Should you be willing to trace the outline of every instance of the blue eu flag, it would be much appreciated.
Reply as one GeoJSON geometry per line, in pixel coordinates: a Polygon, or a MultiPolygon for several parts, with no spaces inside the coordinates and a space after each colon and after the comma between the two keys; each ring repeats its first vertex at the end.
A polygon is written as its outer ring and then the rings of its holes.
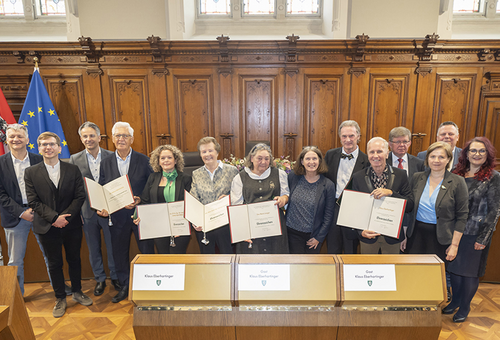
{"type": "Polygon", "coordinates": [[[69,158],[70,154],[60,121],[41,78],[39,71],[35,68],[24,105],[19,119],[19,123],[27,127],[29,136],[28,151],[35,153],[39,153],[38,149],[37,140],[38,136],[42,133],[48,131],[52,132],[58,135],[61,140],[61,150],[60,158],[69,158]]]}

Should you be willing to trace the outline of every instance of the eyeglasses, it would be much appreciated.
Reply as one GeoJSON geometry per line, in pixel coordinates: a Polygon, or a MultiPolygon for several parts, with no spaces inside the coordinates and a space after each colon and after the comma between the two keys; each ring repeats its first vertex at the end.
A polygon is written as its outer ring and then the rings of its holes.
{"type": "Polygon", "coordinates": [[[126,139],[130,137],[131,137],[131,135],[125,134],[117,134],[112,136],[116,137],[114,138],[121,139],[126,139]]]}
{"type": "Polygon", "coordinates": [[[469,151],[468,152],[473,155],[475,154],[484,155],[487,153],[486,149],[478,149],[480,150],[474,149],[469,149],[469,151]]]}
{"type": "Polygon", "coordinates": [[[44,148],[48,147],[49,145],[52,149],[53,148],[57,145],[59,144],[55,143],[41,143],[40,146],[44,148]]]}
{"type": "Polygon", "coordinates": [[[389,141],[392,143],[398,145],[405,145],[410,143],[410,141],[389,141]]]}

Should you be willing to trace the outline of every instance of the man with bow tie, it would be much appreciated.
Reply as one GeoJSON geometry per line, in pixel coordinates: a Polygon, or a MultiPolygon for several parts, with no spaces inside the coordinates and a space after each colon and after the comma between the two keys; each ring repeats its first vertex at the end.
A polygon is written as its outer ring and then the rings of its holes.
{"type": "MultiPolygon", "coordinates": [[[[339,127],[338,132],[342,146],[338,148],[328,150],[325,156],[325,161],[328,166],[328,172],[324,175],[328,178],[336,185],[336,198],[338,199],[351,178],[352,174],[369,166],[368,156],[359,150],[358,144],[360,139],[360,128],[357,122],[352,120],[348,120],[341,123],[339,127]]],[[[339,205],[335,203],[333,220],[327,237],[328,254],[341,254],[343,248],[344,254],[353,254],[357,253],[357,247],[359,243],[357,232],[350,228],[342,227],[337,225],[337,220],[339,209],[339,205]]]]}

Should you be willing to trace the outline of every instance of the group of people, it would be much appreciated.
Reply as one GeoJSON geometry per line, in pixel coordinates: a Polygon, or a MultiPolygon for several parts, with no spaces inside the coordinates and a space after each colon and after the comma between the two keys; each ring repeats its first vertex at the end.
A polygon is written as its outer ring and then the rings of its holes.
{"type": "Polygon", "coordinates": [[[60,141],[58,136],[50,132],[42,133],[37,141],[41,156],[27,152],[28,136],[25,126],[17,124],[8,125],[6,133],[10,153],[0,157],[0,213],[8,244],[9,265],[17,265],[19,283],[24,293],[23,265],[27,236],[32,228],[42,250],[57,300],[53,312],[54,317],[63,316],[66,309],[66,294],[72,294],[75,301],[85,305],[92,305],[92,300],[81,291],[81,270],[80,251],[83,226],[96,283],[94,296],[102,295],[107,285],[101,250],[101,229],[105,241],[112,285],[118,292],[111,300],[116,303],[127,298],[130,272],[129,243],[133,232],[140,251],[146,254],[158,253],[165,254],[186,254],[190,236],[141,240],[138,229],[140,219],[133,213],[136,205],[180,201],[187,191],[202,203],[207,204],[230,195],[232,205],[275,201],[280,213],[281,235],[247,240],[232,245],[229,224],[205,233],[202,226],[192,225],[202,254],[248,254],[319,253],[324,241],[330,254],[355,254],[359,251],[365,254],[437,254],[446,264],[454,297],[442,313],[455,313],[453,320],[460,323],[467,317],[480,277],[484,274],[491,238],[500,213],[500,174],[494,170],[495,150],[487,137],[477,137],[466,143],[463,150],[456,146],[459,136],[458,127],[452,122],[443,122],[437,131],[437,142],[416,157],[407,153],[411,143],[411,133],[406,127],[397,127],[391,130],[387,140],[376,136],[367,142],[367,155],[359,150],[360,128],[356,121],[348,120],[339,125],[338,133],[342,147],[326,151],[325,157],[316,146],[305,146],[289,174],[275,167],[270,146],[261,143],[254,146],[245,159],[245,168],[240,171],[218,159],[221,147],[214,137],[202,137],[197,146],[204,165],[189,175],[184,173],[184,154],[174,145],[160,145],[148,157],[133,150],[134,130],[127,122],[117,122],[111,130],[116,152],[100,148],[100,127],[87,121],[77,130],[86,149],[71,156],[69,163],[59,161],[60,141]],[[375,198],[394,197],[407,200],[400,238],[384,236],[367,230],[359,231],[337,224],[340,199],[345,188],[370,194],[375,198]],[[128,174],[135,202],[110,215],[106,210],[96,211],[90,207],[84,188],[83,176],[104,184],[128,174]],[[64,246],[72,287],[64,285],[62,247],[64,246]]]}

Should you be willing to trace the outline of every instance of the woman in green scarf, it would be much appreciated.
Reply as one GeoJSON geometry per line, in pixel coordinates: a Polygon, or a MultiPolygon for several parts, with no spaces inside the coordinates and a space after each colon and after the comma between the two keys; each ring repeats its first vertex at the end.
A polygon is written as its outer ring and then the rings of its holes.
{"type": "MultiPolygon", "coordinates": [[[[189,175],[183,174],[184,164],[184,158],[182,152],[176,147],[172,145],[160,145],[151,153],[150,162],[151,166],[155,172],[150,175],[141,196],[141,204],[163,203],[184,200],[184,190],[190,191],[192,179],[189,175]]],[[[154,241],[159,254],[185,254],[191,236],[175,236],[174,241],[169,237],[156,238],[154,241]]],[[[138,224],[139,219],[133,221],[138,224]]]]}

